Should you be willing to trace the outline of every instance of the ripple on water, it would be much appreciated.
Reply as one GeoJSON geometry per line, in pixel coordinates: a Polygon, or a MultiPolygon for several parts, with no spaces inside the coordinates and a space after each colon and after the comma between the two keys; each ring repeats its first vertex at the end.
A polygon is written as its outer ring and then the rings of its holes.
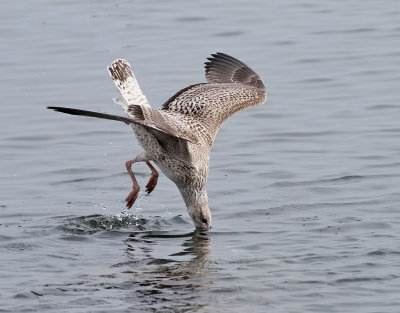
{"type": "Polygon", "coordinates": [[[359,181],[365,178],[364,176],[356,175],[349,175],[347,176],[337,177],[329,179],[325,179],[308,181],[291,182],[289,181],[279,182],[271,184],[271,186],[278,187],[287,187],[301,185],[314,185],[321,186],[321,184],[331,184],[338,183],[342,184],[345,182],[350,183],[359,181]]]}
{"type": "Polygon", "coordinates": [[[72,218],[67,221],[67,223],[61,226],[62,230],[69,233],[76,234],[81,234],[83,235],[92,234],[103,231],[119,231],[124,232],[136,230],[145,230],[144,224],[145,226],[149,221],[135,214],[126,214],[118,216],[111,216],[96,214],[97,215],[84,216],[72,218]]]}
{"type": "Polygon", "coordinates": [[[186,221],[179,215],[172,218],[168,218],[157,216],[149,218],[145,218],[139,214],[123,211],[119,214],[115,215],[103,215],[97,214],[93,215],[70,218],[60,227],[63,231],[74,234],[81,234],[83,235],[92,234],[105,231],[118,233],[137,232],[146,232],[146,236],[162,238],[162,237],[187,236],[173,234],[169,235],[165,230],[172,226],[177,226],[182,225],[187,226],[188,222],[186,221]],[[164,231],[156,231],[164,229],[164,231]]]}
{"type": "MultiPolygon", "coordinates": [[[[124,231],[126,248],[124,262],[113,263],[97,272],[96,267],[84,274],[80,273],[79,277],[70,277],[63,283],[50,283],[25,293],[19,293],[14,297],[23,298],[29,298],[33,295],[42,298],[57,297],[57,303],[62,303],[68,306],[76,306],[79,301],[85,307],[98,299],[102,299],[114,307],[120,300],[122,304],[131,303],[131,310],[136,312],[138,308],[153,311],[161,312],[168,307],[167,312],[192,312],[207,305],[206,301],[200,297],[193,298],[193,294],[206,289],[211,284],[204,278],[208,268],[209,238],[206,234],[199,232],[184,233],[180,232],[155,230],[154,224],[159,223],[159,218],[151,219],[143,222],[142,226],[149,230],[140,231],[128,221],[128,216],[124,220],[94,215],[72,219],[80,224],[79,228],[84,228],[83,226],[103,232],[109,229],[109,223],[113,223],[124,231]],[[157,245],[165,246],[164,249],[171,247],[176,250],[178,241],[183,247],[180,252],[170,253],[165,252],[158,255],[156,251],[157,245]],[[80,294],[92,294],[90,302],[80,294]],[[107,297],[104,299],[104,290],[107,290],[107,297]]],[[[179,216],[165,221],[173,225],[182,225],[182,220],[179,216]]],[[[119,259],[114,251],[112,259],[119,259]]],[[[161,229],[165,229],[167,225],[161,225],[161,229]]]]}
{"type": "Polygon", "coordinates": [[[4,245],[3,247],[7,249],[7,250],[21,252],[29,251],[33,250],[38,247],[37,245],[28,243],[20,242],[14,242],[4,245]]]}

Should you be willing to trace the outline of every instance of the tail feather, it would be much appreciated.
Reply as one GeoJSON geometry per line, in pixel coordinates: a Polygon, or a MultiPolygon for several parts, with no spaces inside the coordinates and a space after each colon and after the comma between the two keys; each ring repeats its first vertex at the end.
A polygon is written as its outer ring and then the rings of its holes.
{"type": "Polygon", "coordinates": [[[119,121],[123,122],[129,125],[130,124],[135,123],[135,121],[127,117],[125,117],[114,115],[102,113],[91,111],[76,109],[72,108],[60,107],[49,106],[48,109],[51,109],[55,111],[73,115],[92,117],[119,121]]]}
{"type": "Polygon", "coordinates": [[[138,105],[143,106],[150,107],[146,97],[142,92],[134,74],[133,73],[130,65],[127,61],[122,59],[118,59],[111,64],[108,68],[109,73],[115,84],[124,101],[119,102],[126,111],[129,105],[138,105]]]}

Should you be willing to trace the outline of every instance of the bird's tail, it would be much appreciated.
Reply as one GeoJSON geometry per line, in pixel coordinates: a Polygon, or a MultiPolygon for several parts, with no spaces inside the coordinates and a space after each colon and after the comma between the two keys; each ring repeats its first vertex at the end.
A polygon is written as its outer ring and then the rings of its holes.
{"type": "Polygon", "coordinates": [[[104,119],[120,121],[126,123],[126,124],[137,123],[136,121],[131,118],[108,114],[91,111],[76,109],[73,108],[59,107],[50,106],[46,108],[56,111],[68,114],[75,115],[83,116],[100,118],[104,119]]]}
{"type": "Polygon", "coordinates": [[[125,60],[121,59],[118,59],[112,63],[111,66],[107,67],[109,73],[122,97],[122,101],[116,102],[119,104],[127,111],[129,105],[138,105],[143,106],[150,107],[146,97],[142,92],[134,74],[129,63],[125,60]]]}

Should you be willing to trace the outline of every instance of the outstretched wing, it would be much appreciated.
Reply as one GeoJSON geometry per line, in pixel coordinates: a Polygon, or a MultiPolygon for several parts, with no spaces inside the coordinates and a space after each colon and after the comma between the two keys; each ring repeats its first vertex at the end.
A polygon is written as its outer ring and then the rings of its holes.
{"type": "Polygon", "coordinates": [[[146,97],[143,93],[134,74],[130,65],[126,60],[122,59],[117,59],[107,68],[109,73],[123,99],[117,99],[116,102],[122,106],[126,111],[128,106],[133,104],[148,107],[150,107],[146,97]]]}
{"type": "Polygon", "coordinates": [[[217,132],[224,121],[235,113],[253,106],[263,104],[266,99],[266,91],[263,83],[260,77],[244,63],[232,57],[222,53],[217,53],[212,55],[205,64],[207,83],[193,85],[181,90],[173,96],[162,106],[162,110],[172,113],[177,113],[187,118],[192,118],[197,124],[197,128],[206,128],[209,144],[212,145],[217,132]]]}
{"type": "Polygon", "coordinates": [[[124,122],[129,125],[132,124],[136,124],[144,126],[150,130],[154,130],[154,134],[163,133],[166,135],[162,138],[176,137],[176,139],[187,144],[187,140],[195,144],[199,144],[199,138],[195,136],[195,132],[194,134],[186,123],[182,123],[177,116],[166,112],[136,105],[132,105],[127,108],[127,111],[130,117],[125,117],[103,113],[71,108],[50,106],[46,108],[60,112],[73,115],[93,117],[124,122]]]}

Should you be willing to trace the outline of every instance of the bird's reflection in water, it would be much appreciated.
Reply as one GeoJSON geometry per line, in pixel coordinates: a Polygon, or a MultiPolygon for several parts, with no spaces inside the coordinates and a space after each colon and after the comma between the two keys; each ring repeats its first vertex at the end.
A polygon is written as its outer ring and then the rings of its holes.
{"type": "Polygon", "coordinates": [[[207,276],[209,264],[210,244],[210,237],[205,233],[196,231],[188,234],[181,234],[161,232],[132,233],[127,241],[127,254],[130,260],[127,264],[130,269],[124,272],[132,275],[131,279],[136,287],[133,287],[135,295],[132,300],[138,301],[144,307],[154,310],[171,310],[175,312],[194,311],[208,305],[206,300],[203,296],[213,282],[207,276]],[[176,251],[179,246],[182,251],[176,251]],[[164,256],[157,258],[157,254],[164,256]]]}

